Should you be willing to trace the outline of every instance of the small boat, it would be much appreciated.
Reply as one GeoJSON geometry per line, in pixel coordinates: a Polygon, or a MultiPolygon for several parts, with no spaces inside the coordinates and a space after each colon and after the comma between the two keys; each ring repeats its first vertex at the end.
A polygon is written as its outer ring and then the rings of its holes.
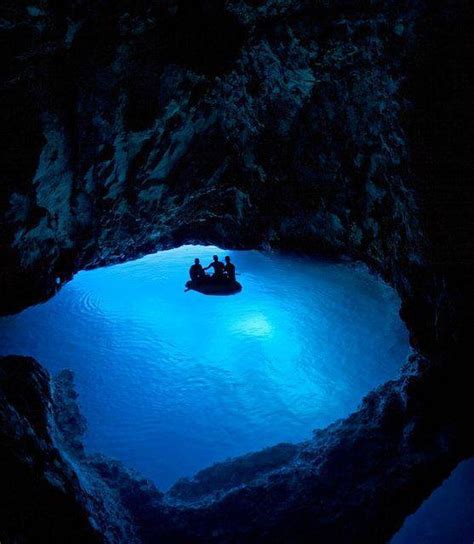
{"type": "Polygon", "coordinates": [[[206,295],[232,295],[242,291],[242,286],[239,282],[226,280],[222,281],[217,281],[210,279],[206,281],[200,281],[198,282],[189,280],[184,287],[186,287],[185,291],[192,290],[199,292],[206,295]]]}

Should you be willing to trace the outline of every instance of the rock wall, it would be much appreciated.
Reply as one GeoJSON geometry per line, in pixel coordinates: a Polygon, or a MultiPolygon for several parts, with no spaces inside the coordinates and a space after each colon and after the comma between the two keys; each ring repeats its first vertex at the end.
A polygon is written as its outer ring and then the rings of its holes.
{"type": "Polygon", "coordinates": [[[85,542],[98,543],[103,541],[91,515],[91,505],[75,471],[60,452],[54,437],[54,421],[51,402],[51,391],[48,374],[32,358],[10,357],[0,359],[0,463],[2,491],[0,502],[0,538],[2,542],[24,544],[35,541],[50,542],[85,542]]]}
{"type": "MultiPolygon", "coordinates": [[[[468,343],[472,312],[468,295],[472,286],[472,104],[472,9],[467,1],[451,0],[428,6],[424,2],[244,0],[190,2],[170,0],[144,2],[75,0],[64,6],[52,0],[23,3],[6,0],[0,20],[0,33],[6,69],[0,82],[3,179],[0,186],[1,312],[8,313],[49,297],[78,270],[118,261],[187,242],[215,243],[224,247],[289,247],[364,260],[399,290],[415,354],[398,380],[384,385],[367,398],[356,414],[321,431],[307,444],[277,447],[211,468],[177,485],[165,496],[121,467],[105,459],[90,460],[81,449],[77,412],[69,428],[63,417],[64,401],[56,398],[56,425],[63,429],[54,439],[46,385],[32,413],[50,414],[37,424],[51,448],[55,439],[68,503],[59,504],[47,477],[50,458],[36,439],[29,454],[12,438],[29,427],[28,416],[7,427],[1,439],[7,441],[5,468],[11,463],[22,483],[17,501],[7,535],[24,535],[26,511],[39,535],[48,530],[30,512],[28,459],[47,459],[35,473],[50,513],[64,506],[91,543],[94,538],[125,542],[303,542],[317,538],[339,542],[384,542],[460,460],[474,453],[469,430],[468,343]],[[94,511],[93,523],[83,515],[94,511]]],[[[23,399],[20,385],[42,372],[30,362],[16,394],[23,399]]],[[[17,365],[10,360],[2,370],[6,384],[17,365]]],[[[1,399],[8,414],[18,401],[7,395],[1,399]]],[[[62,375],[63,389],[70,392],[70,378],[62,375]]]]}
{"type": "Polygon", "coordinates": [[[416,263],[422,258],[416,199],[410,191],[413,179],[408,160],[409,149],[402,118],[414,104],[404,91],[408,59],[413,50],[419,7],[402,10],[393,3],[338,2],[313,6],[313,2],[228,2],[209,0],[191,8],[185,1],[160,1],[135,4],[103,1],[92,3],[77,1],[63,7],[45,1],[36,7],[10,2],[3,31],[10,63],[2,85],[7,146],[3,150],[7,164],[2,191],[2,251],[5,255],[1,279],[7,295],[0,308],[6,313],[53,294],[59,285],[79,269],[130,258],[161,248],[195,241],[247,247],[288,245],[370,258],[391,273],[394,262],[416,263]]]}

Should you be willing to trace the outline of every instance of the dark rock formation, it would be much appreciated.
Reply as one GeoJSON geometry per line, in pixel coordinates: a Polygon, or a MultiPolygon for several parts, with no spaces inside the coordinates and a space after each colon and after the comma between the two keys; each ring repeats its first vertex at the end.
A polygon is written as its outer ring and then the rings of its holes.
{"type": "MultiPolygon", "coordinates": [[[[2,469],[11,465],[22,494],[1,512],[12,511],[5,535],[21,543],[57,524],[58,542],[70,530],[92,542],[96,538],[127,542],[279,542],[315,540],[341,542],[384,542],[460,460],[474,453],[468,422],[467,350],[472,313],[469,296],[472,285],[472,82],[471,78],[473,13],[468,1],[448,0],[429,6],[424,2],[245,0],[191,2],[172,0],[141,2],[76,0],[65,5],[48,0],[28,3],[6,0],[0,23],[5,70],[0,81],[3,179],[0,190],[1,312],[8,313],[49,297],[78,270],[118,261],[187,242],[210,242],[229,247],[290,247],[362,259],[396,287],[403,301],[402,312],[417,353],[399,378],[370,395],[356,414],[321,431],[308,444],[278,447],[210,468],[163,495],[113,462],[85,456],[78,433],[83,421],[73,409],[64,420],[65,409],[74,405],[68,374],[57,382],[58,390],[70,391],[55,402],[55,422],[63,431],[54,439],[47,377],[32,363],[4,362],[1,395],[4,411],[2,469]],[[44,509],[73,521],[65,525],[35,511],[32,486],[44,509]],[[36,391],[37,404],[30,406],[19,384],[36,391]],[[25,375],[14,382],[16,363],[25,375]],[[93,523],[84,512],[94,512],[93,523]]],[[[13,493],[13,479],[5,488],[13,493]]]]}
{"type": "Polygon", "coordinates": [[[69,542],[102,542],[102,538],[93,518],[92,506],[79,481],[77,474],[58,449],[54,436],[54,426],[51,401],[51,391],[48,375],[32,358],[10,357],[0,359],[0,468],[1,472],[0,527],[0,541],[11,543],[52,542],[58,543],[69,542]]]}
{"type": "Polygon", "coordinates": [[[423,259],[417,213],[403,117],[413,106],[413,98],[405,92],[408,65],[415,50],[415,34],[424,23],[421,5],[403,11],[393,3],[375,2],[373,7],[342,1],[314,7],[312,2],[264,2],[257,4],[211,0],[190,8],[188,2],[160,1],[134,5],[124,2],[75,2],[61,9],[54,4],[32,9],[12,1],[3,34],[16,47],[8,49],[10,63],[1,88],[4,93],[7,173],[2,196],[4,262],[1,282],[8,296],[2,302],[2,311],[11,311],[55,293],[58,284],[82,268],[118,261],[186,242],[211,242],[228,246],[297,245],[370,259],[390,275],[402,258],[409,267],[423,259]]]}

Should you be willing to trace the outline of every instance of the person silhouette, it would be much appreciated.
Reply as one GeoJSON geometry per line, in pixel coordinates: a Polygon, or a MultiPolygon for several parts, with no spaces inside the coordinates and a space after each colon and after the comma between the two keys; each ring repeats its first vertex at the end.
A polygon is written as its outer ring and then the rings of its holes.
{"type": "Polygon", "coordinates": [[[190,267],[189,272],[190,277],[193,282],[197,282],[204,278],[205,277],[205,273],[203,268],[198,258],[194,259],[194,264],[190,267]]]}
{"type": "Polygon", "coordinates": [[[220,279],[224,278],[224,263],[220,262],[217,255],[213,255],[213,260],[207,267],[203,268],[203,272],[211,268],[213,268],[214,272],[212,277],[215,279],[220,279]]]}
{"type": "Polygon", "coordinates": [[[226,255],[225,259],[225,263],[224,270],[226,274],[227,279],[231,281],[235,281],[236,277],[235,266],[231,261],[230,257],[226,255]]]}

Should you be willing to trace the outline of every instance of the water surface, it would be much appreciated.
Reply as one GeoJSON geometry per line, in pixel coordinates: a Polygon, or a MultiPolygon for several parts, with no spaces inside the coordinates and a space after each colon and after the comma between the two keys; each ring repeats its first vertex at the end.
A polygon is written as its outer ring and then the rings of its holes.
{"type": "Polygon", "coordinates": [[[183,292],[187,271],[196,255],[207,265],[213,253],[225,254],[215,247],[186,247],[151,255],[137,261],[78,274],[51,300],[11,317],[0,319],[0,352],[33,355],[53,373],[68,367],[75,372],[80,404],[89,426],[85,441],[89,451],[99,451],[121,460],[165,488],[179,477],[189,475],[211,463],[283,441],[299,441],[310,438],[312,429],[324,426],[356,409],[363,396],[376,386],[396,376],[408,352],[407,332],[398,315],[400,301],[395,292],[363,267],[332,263],[291,255],[253,251],[229,252],[241,275],[242,293],[228,297],[207,297],[196,292],[183,292]]]}

